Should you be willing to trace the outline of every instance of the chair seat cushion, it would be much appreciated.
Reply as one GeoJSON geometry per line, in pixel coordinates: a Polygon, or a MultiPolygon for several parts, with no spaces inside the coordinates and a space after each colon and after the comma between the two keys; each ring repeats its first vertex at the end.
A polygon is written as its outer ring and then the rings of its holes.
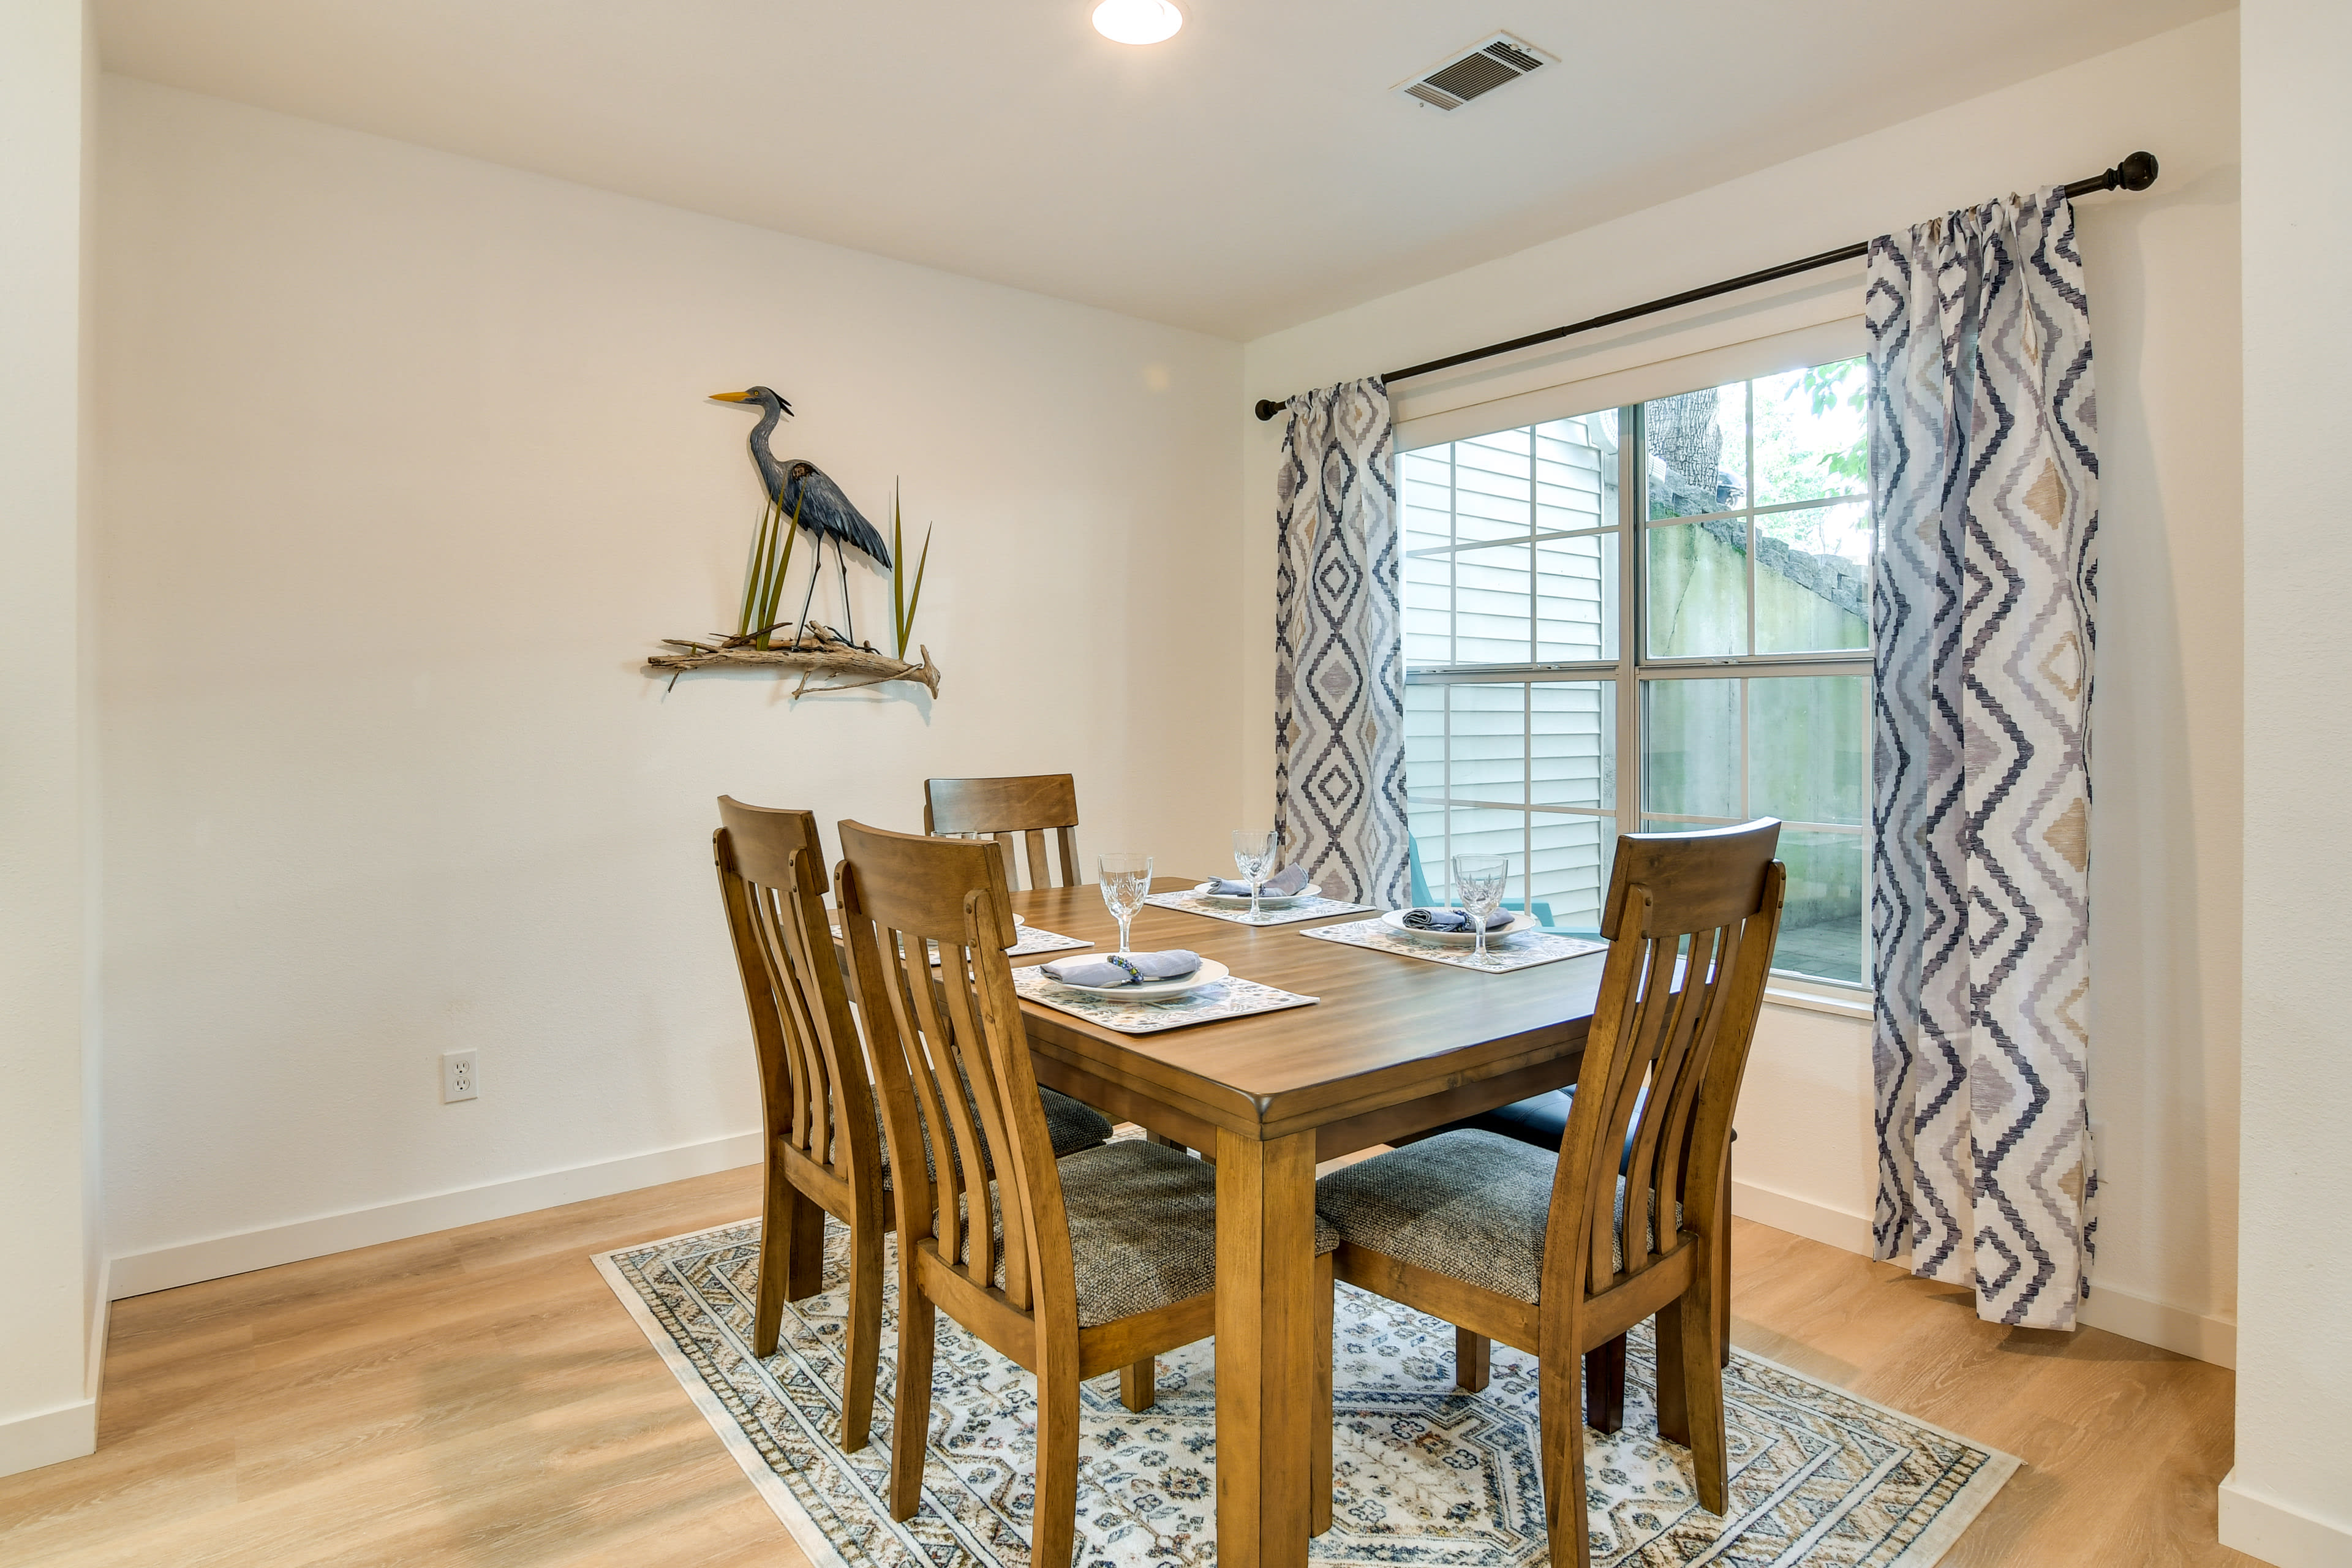
{"type": "MultiPolygon", "coordinates": [[[[1090,1328],[1192,1299],[1213,1289],[1215,1279],[1215,1167],[1179,1151],[1131,1139],[1079,1152],[1057,1163],[1072,1241],[1078,1326],[1090,1328]]],[[[1003,1288],[1003,1227],[995,1184],[991,1183],[990,1200],[996,1248],[995,1286],[1003,1288]]],[[[1315,1222],[1318,1256],[1337,1250],[1340,1234],[1318,1214],[1315,1222]]],[[[958,1261],[970,1260],[966,1246],[958,1261]]]]}
{"type": "MultiPolygon", "coordinates": [[[[1464,1130],[1410,1144],[1334,1172],[1318,1181],[1318,1207],[1348,1243],[1520,1301],[1538,1301],[1549,1215],[1558,1155],[1495,1132],[1464,1130]]],[[[1612,1234],[1612,1261],[1621,1269],[1624,1182],[1618,1179],[1612,1234]]]]}
{"type": "MultiPolygon", "coordinates": [[[[1056,1158],[1106,1143],[1113,1134],[1113,1124],[1102,1113],[1078,1100],[1041,1086],[1039,1091],[1046,1129],[1056,1158]]],[[[925,1130],[925,1164],[927,1173],[936,1173],[936,1162],[925,1130]]],[[[882,1182],[886,1192],[893,1185],[889,1165],[886,1155],[882,1182]]],[[[883,1125],[882,1143],[887,1147],[887,1124],[882,1123],[878,1096],[877,1103],[877,1125],[883,1125]]],[[[992,1174],[994,1169],[992,1151],[986,1161],[992,1174]]],[[[979,1113],[975,1104],[971,1110],[978,1127],[979,1113]]]]}

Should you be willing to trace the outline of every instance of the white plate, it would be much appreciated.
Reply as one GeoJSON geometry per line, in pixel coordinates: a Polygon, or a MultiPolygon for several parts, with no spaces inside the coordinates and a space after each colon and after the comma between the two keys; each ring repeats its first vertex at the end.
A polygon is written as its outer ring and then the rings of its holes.
{"type": "MultiPolygon", "coordinates": [[[[1322,893],[1318,884],[1309,883],[1294,894],[1279,895],[1262,892],[1259,900],[1261,910],[1289,908],[1300,900],[1318,898],[1322,893]]],[[[1212,893],[1207,890],[1213,884],[1204,883],[1196,886],[1192,890],[1202,902],[1217,907],[1247,910],[1250,901],[1247,895],[1231,895],[1212,893]]]]}
{"type": "MultiPolygon", "coordinates": [[[[1401,935],[1433,944],[1468,948],[1475,945],[1476,937],[1475,931],[1464,931],[1459,932],[1429,931],[1412,928],[1404,924],[1405,910],[1391,910],[1381,916],[1381,921],[1401,935]]],[[[1509,924],[1488,930],[1487,938],[1489,945],[1524,931],[1536,929],[1538,923],[1531,914],[1522,910],[1514,912],[1509,924]]]]}
{"type": "Polygon", "coordinates": [[[1145,1001],[1181,995],[1223,980],[1230,974],[1229,968],[1217,961],[1204,958],[1199,969],[1187,975],[1172,979],[1106,987],[1076,985],[1055,981],[1064,989],[1110,1000],[1145,1001]]]}

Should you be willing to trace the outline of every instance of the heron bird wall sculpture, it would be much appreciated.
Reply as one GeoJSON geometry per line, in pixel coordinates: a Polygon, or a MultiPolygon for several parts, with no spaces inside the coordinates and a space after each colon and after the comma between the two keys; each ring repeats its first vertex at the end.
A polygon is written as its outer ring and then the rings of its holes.
{"type": "Polygon", "coordinates": [[[763,412],[748,443],[769,498],[747,570],[737,633],[713,633],[709,640],[661,637],[670,651],[647,656],[647,668],[670,675],[672,687],[683,672],[711,668],[780,668],[801,672],[793,697],[897,681],[918,683],[937,697],[941,676],[926,646],[917,645],[920,663],[906,660],[928,562],[929,537],[927,531],[908,594],[902,541],[903,518],[894,498],[893,535],[887,542],[828,476],[806,459],[779,460],[768,440],[791,406],[770,387],[753,386],[741,392],[712,395],[712,401],[758,405],[763,412]],[[895,655],[855,642],[845,552],[856,548],[890,573],[895,655]],[[772,646],[769,636],[784,623],[776,616],[793,542],[803,529],[817,537],[817,554],[793,638],[784,646],[772,646]],[[828,538],[835,542],[845,634],[808,621],[808,613],[823,567],[822,548],[828,538]]]}
{"type": "Polygon", "coordinates": [[[782,517],[797,521],[798,527],[816,536],[816,557],[792,647],[798,647],[807,626],[807,615],[821,572],[824,542],[831,539],[835,546],[845,641],[856,642],[846,575],[845,548],[855,547],[886,570],[893,564],[890,549],[877,529],[864,518],[839,486],[814,464],[803,459],[781,460],[772,451],[769,439],[782,418],[791,414],[790,405],[770,387],[756,385],[743,391],[712,395],[709,400],[758,405],[763,412],[749,438],[749,448],[771,500],[782,517]]]}

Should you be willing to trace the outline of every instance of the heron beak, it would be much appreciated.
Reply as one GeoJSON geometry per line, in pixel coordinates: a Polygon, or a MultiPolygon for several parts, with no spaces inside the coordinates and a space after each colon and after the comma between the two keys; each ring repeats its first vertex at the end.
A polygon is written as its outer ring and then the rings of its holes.
{"type": "Polygon", "coordinates": [[[740,404],[754,401],[749,394],[741,392],[728,392],[709,395],[709,400],[740,404]]]}

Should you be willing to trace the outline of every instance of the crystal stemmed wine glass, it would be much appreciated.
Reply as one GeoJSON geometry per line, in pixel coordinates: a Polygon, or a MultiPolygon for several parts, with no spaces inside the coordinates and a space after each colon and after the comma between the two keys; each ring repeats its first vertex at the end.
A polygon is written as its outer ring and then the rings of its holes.
{"type": "Polygon", "coordinates": [[[1272,829],[1249,828],[1234,831],[1232,837],[1234,858],[1240,875],[1248,882],[1250,889],[1250,916],[1254,922],[1259,915],[1260,889],[1275,857],[1276,837],[1272,829]]]}
{"type": "Polygon", "coordinates": [[[1104,853],[1098,857],[1099,887],[1106,903],[1118,923],[1118,952],[1123,954],[1131,952],[1130,923],[1134,914],[1142,907],[1150,889],[1153,865],[1150,856],[1132,852],[1104,853]]]}
{"type": "Polygon", "coordinates": [[[1475,936],[1475,956],[1483,959],[1486,951],[1486,922],[1499,904],[1506,889],[1508,872],[1507,858],[1496,856],[1462,855],[1454,857],[1453,864],[1458,897],[1472,922],[1475,936]]]}

